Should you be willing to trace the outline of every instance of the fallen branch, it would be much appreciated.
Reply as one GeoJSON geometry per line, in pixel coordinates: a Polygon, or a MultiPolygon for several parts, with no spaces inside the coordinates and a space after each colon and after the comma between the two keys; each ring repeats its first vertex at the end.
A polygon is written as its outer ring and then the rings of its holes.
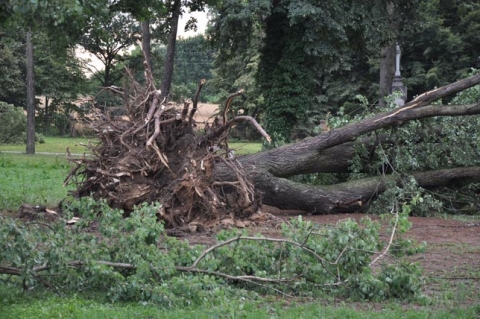
{"type": "MultiPolygon", "coordinates": [[[[395,221],[390,238],[389,242],[382,253],[375,258],[369,265],[371,267],[379,260],[385,256],[388,252],[393,242],[394,236],[396,232],[399,216],[398,209],[395,213],[395,221]]],[[[393,209],[392,207],[392,213],[393,211],[394,207],[393,209]]]]}

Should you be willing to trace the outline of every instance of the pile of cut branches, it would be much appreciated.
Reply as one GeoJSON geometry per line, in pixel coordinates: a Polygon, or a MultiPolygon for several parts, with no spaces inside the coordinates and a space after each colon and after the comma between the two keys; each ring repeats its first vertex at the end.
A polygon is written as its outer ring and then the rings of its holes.
{"type": "Polygon", "coordinates": [[[250,121],[268,140],[269,137],[253,118],[246,116],[229,117],[228,110],[233,99],[243,93],[241,90],[229,96],[223,109],[223,113],[203,130],[197,130],[194,118],[201,90],[206,80],[201,80],[194,98],[181,106],[169,103],[161,91],[156,89],[148,64],[144,62],[146,82],[145,86],[138,84],[128,70],[129,84],[123,88],[111,87],[107,89],[123,96],[125,116],[115,119],[108,114],[103,114],[92,124],[100,143],[87,145],[90,156],[69,159],[76,164],[66,179],[65,184],[76,183],[75,197],[92,196],[96,199],[106,199],[111,207],[124,209],[127,213],[133,210],[134,206],[144,202],[158,202],[162,204],[158,214],[168,227],[180,227],[193,222],[203,222],[207,220],[218,220],[225,217],[234,218],[246,218],[256,212],[260,204],[261,198],[242,167],[228,147],[228,135],[231,128],[240,121],[250,121]],[[228,181],[216,180],[212,173],[215,165],[220,162],[225,164],[235,173],[236,179],[228,181]]]}

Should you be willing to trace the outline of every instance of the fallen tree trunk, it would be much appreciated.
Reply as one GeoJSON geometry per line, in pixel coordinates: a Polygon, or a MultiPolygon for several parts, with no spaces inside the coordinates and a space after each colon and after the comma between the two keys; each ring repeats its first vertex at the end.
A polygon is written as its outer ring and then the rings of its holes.
{"type": "MultiPolygon", "coordinates": [[[[290,145],[251,155],[233,158],[228,147],[228,134],[231,127],[240,121],[250,121],[268,141],[269,137],[252,117],[238,117],[228,118],[228,109],[232,99],[243,91],[236,92],[230,96],[225,105],[222,118],[217,118],[203,135],[196,136],[193,117],[202,85],[202,81],[193,102],[193,109],[189,109],[190,102],[186,102],[180,111],[164,101],[160,101],[160,92],[155,89],[153,79],[147,69],[147,93],[134,85],[135,97],[129,102],[130,120],[121,123],[103,122],[96,125],[102,144],[91,148],[95,159],[76,159],[79,165],[73,170],[68,179],[81,176],[76,192],[76,196],[87,196],[93,193],[96,198],[105,198],[113,206],[129,210],[140,203],[158,201],[163,204],[159,217],[166,221],[168,226],[175,227],[203,219],[220,219],[234,214],[235,218],[247,217],[254,213],[262,202],[280,208],[299,209],[312,213],[331,213],[341,211],[363,211],[370,200],[383,191],[389,182],[398,182],[398,176],[375,177],[336,185],[315,187],[296,183],[285,178],[300,174],[324,172],[348,172],[349,162],[353,156],[355,142],[374,145],[380,141],[363,136],[380,129],[397,126],[412,120],[441,116],[462,116],[480,114],[480,104],[453,106],[429,105],[434,101],[463,90],[480,83],[480,74],[426,93],[403,106],[290,145]]],[[[411,172],[420,186],[440,185],[466,176],[478,181],[479,168],[471,167],[425,172],[411,172]]]]}
{"type": "MultiPolygon", "coordinates": [[[[480,114],[480,103],[469,105],[450,106],[440,105],[428,105],[434,101],[463,90],[480,82],[480,75],[472,77],[423,94],[406,105],[361,121],[333,130],[325,132],[316,137],[293,144],[268,151],[243,157],[239,159],[248,174],[254,177],[254,184],[263,193],[263,203],[285,209],[298,209],[313,213],[327,214],[342,211],[362,211],[366,209],[365,203],[368,202],[385,189],[385,181],[397,178],[392,176],[371,178],[332,186],[307,186],[284,178],[309,173],[344,173],[348,172],[349,161],[353,158],[355,140],[362,135],[382,128],[396,126],[411,120],[427,118],[438,116],[462,116],[480,114]]],[[[417,179],[419,186],[424,187],[442,185],[453,180],[471,177],[473,182],[479,179],[478,168],[473,167],[425,172],[410,173],[417,179]]],[[[220,179],[230,179],[229,174],[224,167],[218,166],[216,172],[220,179]]],[[[367,138],[360,143],[373,145],[375,141],[367,138]]]]}
{"type": "MultiPolygon", "coordinates": [[[[291,209],[302,210],[311,214],[321,214],[355,212],[364,212],[372,201],[389,186],[396,184],[400,185],[405,176],[389,175],[367,178],[326,186],[313,186],[296,183],[288,179],[276,177],[268,173],[255,174],[254,180],[255,186],[263,191],[263,203],[283,209],[291,209]]],[[[422,188],[445,185],[457,180],[468,179],[476,182],[480,181],[480,167],[465,167],[422,172],[412,172],[408,175],[413,177],[422,188]]]]}

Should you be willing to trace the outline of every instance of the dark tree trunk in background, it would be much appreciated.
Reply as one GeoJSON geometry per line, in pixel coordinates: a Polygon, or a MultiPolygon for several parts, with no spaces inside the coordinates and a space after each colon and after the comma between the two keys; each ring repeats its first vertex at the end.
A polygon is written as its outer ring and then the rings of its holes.
{"type": "Polygon", "coordinates": [[[28,29],[26,36],[26,69],[27,75],[26,79],[27,87],[27,133],[26,154],[35,154],[35,100],[34,77],[34,69],[33,52],[32,35],[32,31],[28,29]]]}
{"type": "Polygon", "coordinates": [[[44,133],[45,135],[49,134],[50,122],[51,116],[50,118],[49,109],[49,101],[48,97],[45,97],[45,106],[44,104],[45,109],[43,123],[44,121],[44,133]]]}
{"type": "Polygon", "coordinates": [[[380,70],[379,95],[379,107],[382,108],[386,106],[384,98],[390,94],[390,90],[392,85],[392,81],[395,73],[395,58],[396,54],[395,43],[393,43],[386,46],[381,49],[380,70]]]}
{"type": "Polygon", "coordinates": [[[180,15],[181,5],[181,0],[175,0],[173,7],[171,23],[171,28],[168,40],[167,51],[165,59],[164,70],[161,87],[162,95],[167,97],[170,93],[170,90],[173,77],[174,61],[175,50],[177,33],[179,19],[180,15]]]}
{"type": "MultiPolygon", "coordinates": [[[[386,106],[385,97],[389,95],[395,73],[396,50],[396,46],[395,39],[389,43],[385,44],[385,46],[381,48],[380,66],[379,97],[379,107],[382,108],[386,106]]],[[[396,34],[398,34],[399,26],[398,19],[395,18],[395,4],[390,1],[386,3],[388,16],[387,18],[391,21],[390,25],[390,29],[396,34]]]]}
{"type": "Polygon", "coordinates": [[[146,20],[141,23],[142,31],[142,49],[146,58],[146,59],[151,71],[153,72],[153,64],[151,54],[151,40],[150,27],[149,20],[146,20]]]}

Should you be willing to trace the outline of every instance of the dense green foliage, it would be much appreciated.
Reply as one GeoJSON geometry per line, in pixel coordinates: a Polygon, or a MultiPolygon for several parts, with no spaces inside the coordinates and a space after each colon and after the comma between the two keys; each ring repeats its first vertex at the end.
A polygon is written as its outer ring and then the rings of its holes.
{"type": "MultiPolygon", "coordinates": [[[[81,219],[72,226],[66,226],[63,218],[48,226],[41,221],[25,222],[2,217],[0,229],[1,244],[0,255],[0,265],[9,269],[17,269],[20,280],[25,287],[33,288],[46,282],[51,286],[62,291],[77,291],[106,293],[111,300],[145,300],[168,307],[181,307],[197,304],[225,302],[231,298],[258,298],[257,293],[269,293],[281,291],[286,294],[300,296],[317,296],[324,293],[345,295],[353,298],[383,300],[392,298],[415,299],[420,298],[420,273],[414,264],[386,264],[379,273],[372,273],[370,266],[373,253],[381,248],[378,223],[363,218],[360,224],[352,220],[346,220],[333,227],[320,227],[304,221],[300,217],[281,227],[285,240],[273,240],[260,236],[246,237],[237,231],[222,231],[217,236],[218,245],[208,251],[203,247],[166,236],[162,224],[157,222],[156,214],[161,204],[141,205],[125,219],[123,211],[112,209],[102,202],[96,202],[89,198],[64,201],[64,215],[67,220],[74,215],[81,219]],[[257,282],[256,278],[266,278],[257,282]]],[[[408,229],[408,224],[398,223],[399,231],[408,229]]],[[[408,215],[396,216],[402,220],[408,215]]]]}
{"type": "Polygon", "coordinates": [[[11,105],[0,101],[0,121],[2,124],[0,127],[0,143],[21,143],[24,141],[23,134],[25,133],[26,125],[26,117],[24,113],[22,108],[11,105]]]}
{"type": "Polygon", "coordinates": [[[253,70],[258,90],[248,90],[248,100],[255,101],[260,110],[269,133],[281,141],[313,134],[314,128],[329,112],[336,114],[342,105],[347,113],[357,112],[355,100],[355,95],[362,94],[375,104],[378,99],[378,75],[382,57],[381,50],[398,40],[402,48],[402,74],[408,87],[408,98],[466,76],[470,67],[479,67],[479,60],[472,48],[479,46],[474,34],[478,28],[478,4],[474,1],[454,3],[448,1],[408,0],[388,3],[380,1],[324,1],[320,3],[313,1],[275,1],[265,0],[252,2],[225,1],[217,8],[210,35],[219,50],[218,65],[215,75],[222,78],[213,80],[220,85],[225,79],[232,83],[242,77],[251,76],[253,69],[245,67],[253,57],[259,56],[259,69],[253,70]]]}
{"type": "Polygon", "coordinates": [[[435,87],[441,86],[467,76],[471,68],[480,68],[477,49],[480,44],[478,37],[478,31],[480,27],[480,4],[476,1],[445,1],[441,0],[431,1],[421,1],[416,10],[418,29],[407,32],[402,40],[404,51],[402,55],[402,63],[407,84],[411,93],[410,98],[435,87]]]}
{"type": "Polygon", "coordinates": [[[288,141],[292,138],[291,131],[295,126],[303,123],[314,114],[326,113],[333,105],[327,106],[327,99],[322,97],[334,72],[350,69],[358,58],[354,56],[354,52],[358,52],[366,31],[373,23],[370,7],[371,3],[360,2],[351,2],[275,1],[263,1],[239,3],[232,1],[226,1],[219,7],[211,34],[212,38],[218,45],[220,61],[229,61],[239,54],[243,55],[253,47],[261,57],[256,75],[259,90],[253,94],[262,94],[264,103],[259,106],[263,109],[268,131],[278,139],[288,141]],[[262,30],[264,35],[262,41],[256,41],[257,29],[262,30]]]}
{"type": "Polygon", "coordinates": [[[19,53],[23,48],[22,44],[0,34],[0,72],[3,76],[0,77],[0,101],[20,106],[25,104],[25,97],[23,77],[23,69],[24,61],[19,53]]]}

